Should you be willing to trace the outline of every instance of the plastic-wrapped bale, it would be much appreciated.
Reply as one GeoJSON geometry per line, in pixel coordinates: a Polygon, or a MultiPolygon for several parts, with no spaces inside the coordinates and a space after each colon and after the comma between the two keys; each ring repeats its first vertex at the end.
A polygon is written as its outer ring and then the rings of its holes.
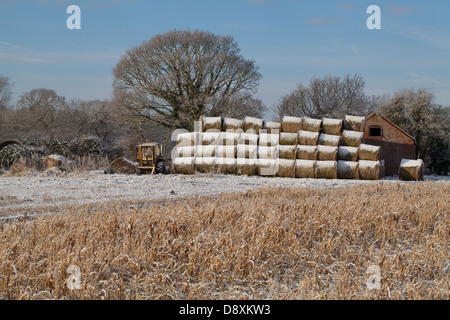
{"type": "Polygon", "coordinates": [[[236,159],[232,158],[217,158],[216,156],[215,162],[216,168],[216,172],[220,174],[236,174],[236,159]]]}
{"type": "Polygon", "coordinates": [[[276,159],[278,158],[279,150],[278,146],[274,147],[269,147],[262,146],[258,147],[258,158],[261,159],[276,159]]]}
{"type": "Polygon", "coordinates": [[[424,163],[422,159],[415,160],[409,159],[402,159],[400,164],[399,171],[398,175],[400,180],[413,181],[423,181],[424,171],[424,163]]]}
{"type": "Polygon", "coordinates": [[[261,146],[265,146],[269,147],[278,146],[280,141],[280,137],[278,134],[274,134],[262,133],[259,136],[259,145],[261,146]]]}
{"type": "Polygon", "coordinates": [[[358,154],[359,160],[360,160],[381,161],[382,149],[380,146],[369,145],[365,144],[361,144],[358,150],[358,154]]]}
{"type": "Polygon", "coordinates": [[[191,175],[195,173],[195,157],[180,157],[174,159],[173,164],[174,170],[176,174],[186,174],[191,175]]]}
{"type": "Polygon", "coordinates": [[[338,161],[337,164],[337,175],[338,179],[359,179],[359,163],[354,161],[338,161]]]}
{"type": "Polygon", "coordinates": [[[298,145],[296,149],[296,159],[303,160],[317,160],[317,157],[318,147],[316,146],[298,145]]]}
{"type": "Polygon", "coordinates": [[[252,176],[256,175],[256,159],[237,158],[236,161],[236,174],[239,175],[243,175],[252,176]]]}
{"type": "Polygon", "coordinates": [[[177,147],[194,146],[198,144],[199,137],[199,133],[195,132],[186,132],[184,133],[179,133],[177,136],[177,147]]]}
{"type": "Polygon", "coordinates": [[[381,176],[381,163],[382,162],[378,161],[361,160],[357,163],[359,163],[359,179],[364,180],[379,180],[381,176]]]}
{"type": "Polygon", "coordinates": [[[259,135],[258,134],[246,133],[242,133],[239,135],[238,144],[245,145],[258,145],[259,137],[259,135]]]}
{"type": "Polygon", "coordinates": [[[281,131],[281,123],[279,122],[269,121],[265,121],[264,124],[263,128],[266,132],[268,134],[276,134],[278,135],[281,131]]]}
{"type": "Polygon", "coordinates": [[[343,125],[343,129],[346,130],[353,131],[364,132],[365,128],[365,117],[347,115],[344,118],[343,125]]]}
{"type": "Polygon", "coordinates": [[[201,118],[202,124],[202,131],[205,132],[210,130],[214,130],[220,132],[222,129],[222,118],[220,117],[203,117],[201,118]]]}
{"type": "Polygon", "coordinates": [[[278,168],[277,175],[278,177],[291,178],[295,178],[295,160],[282,159],[278,159],[278,168]]]}
{"type": "Polygon", "coordinates": [[[237,147],[235,146],[220,146],[220,145],[216,147],[216,150],[215,154],[216,158],[232,158],[232,159],[236,158],[237,147]]]}
{"type": "Polygon", "coordinates": [[[215,157],[216,155],[216,150],[217,146],[213,145],[200,145],[196,146],[196,157],[215,157]]]}
{"type": "Polygon", "coordinates": [[[177,157],[194,157],[196,156],[196,152],[197,146],[191,146],[181,147],[177,146],[176,150],[177,154],[177,157]]]}
{"type": "Polygon", "coordinates": [[[343,122],[344,121],[341,119],[322,118],[322,131],[324,134],[340,136],[342,132],[343,122]]]}
{"type": "Polygon", "coordinates": [[[258,175],[261,176],[276,176],[278,169],[278,159],[257,159],[256,164],[256,170],[258,175]]]}
{"type": "Polygon", "coordinates": [[[364,143],[364,132],[363,132],[345,130],[342,132],[341,139],[341,145],[344,146],[359,147],[361,143],[364,143]]]}
{"type": "Polygon", "coordinates": [[[337,161],[316,161],[316,167],[315,178],[322,179],[337,179],[337,161]]]}
{"type": "Polygon", "coordinates": [[[314,132],[301,130],[298,134],[298,145],[306,145],[317,146],[320,133],[318,132],[314,132]]]}
{"type": "Polygon", "coordinates": [[[315,132],[319,132],[321,131],[322,123],[322,119],[315,119],[307,117],[305,117],[304,119],[303,117],[302,130],[305,131],[315,132]]]}
{"type": "Polygon", "coordinates": [[[286,116],[285,115],[282,119],[281,124],[281,132],[292,133],[298,133],[302,128],[302,123],[303,119],[298,117],[286,116]]]}
{"type": "Polygon", "coordinates": [[[297,146],[298,142],[298,132],[294,133],[288,132],[282,132],[281,131],[279,141],[280,139],[280,145],[290,145],[297,146]]]}
{"type": "Polygon", "coordinates": [[[195,157],[196,171],[197,171],[201,173],[215,173],[215,162],[216,158],[214,157],[197,157],[196,159],[195,157]]]}
{"type": "Polygon", "coordinates": [[[218,145],[223,146],[236,146],[238,143],[240,135],[239,133],[231,132],[221,132],[219,136],[218,145]]]}
{"type": "Polygon", "coordinates": [[[317,160],[324,161],[337,161],[337,159],[338,147],[329,146],[319,145],[317,148],[317,160]]]}
{"type": "Polygon", "coordinates": [[[297,146],[293,146],[283,145],[279,147],[279,157],[280,159],[284,159],[295,160],[296,158],[296,156],[297,146]]]}
{"type": "Polygon", "coordinates": [[[318,143],[319,145],[332,146],[338,147],[340,144],[341,139],[340,135],[333,135],[321,133],[319,136],[318,141],[318,143]]]}
{"type": "Polygon", "coordinates": [[[251,159],[257,159],[258,155],[258,147],[255,145],[250,145],[238,144],[236,153],[237,153],[236,157],[238,158],[251,159]]]}
{"type": "Polygon", "coordinates": [[[295,163],[295,177],[298,178],[315,178],[316,165],[316,161],[314,160],[296,160],[295,163]]]}
{"type": "Polygon", "coordinates": [[[245,117],[244,120],[244,130],[246,133],[250,133],[259,134],[261,129],[263,128],[264,121],[262,119],[251,117],[245,117]]]}
{"type": "Polygon", "coordinates": [[[223,120],[222,127],[222,131],[226,132],[225,131],[238,133],[243,132],[244,126],[244,121],[245,120],[226,117],[223,120]]]}
{"type": "Polygon", "coordinates": [[[199,133],[199,144],[204,145],[218,145],[219,143],[219,139],[221,132],[201,132],[203,133],[199,133]]]}
{"type": "Polygon", "coordinates": [[[358,161],[358,152],[359,148],[358,147],[340,146],[338,148],[338,156],[337,154],[338,160],[345,161],[358,161]]]}

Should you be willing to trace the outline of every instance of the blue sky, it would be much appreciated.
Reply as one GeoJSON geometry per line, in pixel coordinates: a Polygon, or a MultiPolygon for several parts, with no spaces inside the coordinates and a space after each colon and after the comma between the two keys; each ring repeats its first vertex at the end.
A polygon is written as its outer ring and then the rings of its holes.
{"type": "Polygon", "coordinates": [[[36,88],[49,88],[68,98],[99,99],[110,98],[112,94],[112,69],[125,51],[160,33],[175,29],[207,30],[219,35],[232,35],[239,45],[243,56],[255,60],[263,77],[256,95],[269,107],[275,104],[301,82],[307,84],[312,77],[328,75],[343,76],[347,73],[359,73],[366,81],[366,93],[379,95],[405,88],[426,88],[435,92],[437,104],[450,105],[450,1],[438,0],[427,1],[375,0],[370,1],[308,0],[177,0],[155,1],[133,0],[34,0],[0,0],[0,73],[13,81],[14,100],[23,93],[36,88]],[[74,4],[81,8],[81,30],[70,30],[66,28],[67,7],[74,4]],[[365,24],[370,15],[365,12],[370,5],[378,5],[381,9],[381,30],[369,30],[365,24]]]}

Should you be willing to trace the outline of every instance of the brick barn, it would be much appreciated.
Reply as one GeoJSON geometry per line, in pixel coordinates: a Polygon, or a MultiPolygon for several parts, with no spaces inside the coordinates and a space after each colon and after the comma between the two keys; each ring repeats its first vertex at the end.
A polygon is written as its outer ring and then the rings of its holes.
{"type": "Polygon", "coordinates": [[[386,118],[381,115],[376,113],[373,113],[366,117],[365,134],[365,143],[382,147],[382,158],[385,163],[385,175],[390,176],[397,175],[399,169],[400,163],[402,159],[416,159],[416,149],[415,138],[410,135],[386,118]]]}

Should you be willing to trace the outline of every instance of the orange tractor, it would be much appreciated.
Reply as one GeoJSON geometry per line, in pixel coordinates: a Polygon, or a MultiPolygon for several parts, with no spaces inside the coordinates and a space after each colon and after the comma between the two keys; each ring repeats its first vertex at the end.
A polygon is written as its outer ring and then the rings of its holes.
{"type": "Polygon", "coordinates": [[[138,145],[137,150],[137,158],[138,166],[140,173],[152,173],[150,174],[159,173],[165,173],[167,172],[164,159],[162,155],[162,151],[161,144],[154,142],[148,142],[138,145]]]}

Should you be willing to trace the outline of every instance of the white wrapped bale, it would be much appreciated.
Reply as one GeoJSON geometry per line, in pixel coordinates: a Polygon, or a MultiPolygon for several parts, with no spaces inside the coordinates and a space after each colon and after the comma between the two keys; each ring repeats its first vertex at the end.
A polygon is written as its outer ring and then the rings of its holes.
{"type": "Polygon", "coordinates": [[[256,159],[237,158],[236,161],[236,174],[239,175],[243,175],[252,176],[256,175],[256,159]]]}
{"type": "Polygon", "coordinates": [[[317,161],[316,164],[316,170],[315,177],[318,179],[337,179],[337,161],[317,161]]]}
{"type": "Polygon", "coordinates": [[[354,161],[338,161],[337,166],[337,175],[338,179],[359,179],[359,163],[354,161]]]}
{"type": "Polygon", "coordinates": [[[204,145],[218,145],[219,143],[220,132],[201,132],[203,133],[199,133],[199,144],[204,145]]]}
{"type": "Polygon", "coordinates": [[[320,119],[315,119],[307,117],[305,117],[304,119],[303,117],[302,130],[305,131],[316,132],[320,132],[322,125],[322,120],[320,119]]]}
{"type": "Polygon", "coordinates": [[[294,146],[283,145],[279,147],[279,158],[282,159],[296,160],[296,154],[297,148],[298,147],[294,146]]]}
{"type": "Polygon", "coordinates": [[[250,133],[259,134],[261,129],[263,128],[264,121],[261,119],[256,118],[252,117],[245,117],[244,120],[244,130],[246,133],[250,133]]]}
{"type": "Polygon", "coordinates": [[[318,132],[314,132],[301,130],[298,134],[298,145],[306,145],[317,146],[320,133],[318,132]]]}
{"type": "Polygon", "coordinates": [[[280,141],[280,137],[278,134],[274,134],[262,133],[259,136],[259,145],[261,146],[265,146],[269,147],[278,146],[280,141]]]}
{"type": "Polygon", "coordinates": [[[261,176],[272,176],[272,177],[276,176],[278,169],[278,160],[276,159],[257,159],[256,164],[256,170],[258,175],[261,176]]]}
{"type": "Polygon", "coordinates": [[[262,146],[258,147],[258,158],[261,159],[277,159],[279,150],[278,147],[269,147],[262,146]]]}
{"type": "Polygon", "coordinates": [[[218,145],[223,146],[236,146],[238,143],[240,135],[239,133],[231,132],[221,132],[219,136],[218,145]]]}
{"type": "Polygon", "coordinates": [[[335,135],[340,136],[342,131],[343,124],[343,120],[341,119],[337,119],[323,118],[322,121],[322,131],[324,134],[335,135]]]}
{"type": "Polygon", "coordinates": [[[337,159],[338,147],[328,146],[319,145],[317,148],[317,159],[321,161],[337,161],[337,159]]]}
{"type": "Polygon", "coordinates": [[[214,157],[197,157],[196,159],[195,157],[196,170],[201,173],[215,173],[215,164],[216,158],[214,157]]]}
{"type": "Polygon", "coordinates": [[[381,176],[381,163],[380,161],[376,161],[360,160],[359,163],[359,169],[358,167],[359,175],[359,179],[364,180],[379,180],[381,176]]]}
{"type": "Polygon", "coordinates": [[[341,145],[344,146],[359,147],[362,142],[363,144],[364,140],[364,132],[363,132],[345,130],[342,132],[341,139],[341,145]]]}
{"type": "Polygon", "coordinates": [[[347,161],[358,161],[358,152],[359,148],[358,147],[340,146],[338,148],[338,160],[347,161]]]}
{"type": "Polygon", "coordinates": [[[202,124],[202,131],[204,132],[212,130],[219,132],[222,130],[222,118],[220,117],[203,117],[201,118],[202,124]]]}
{"type": "Polygon", "coordinates": [[[222,127],[222,131],[226,131],[238,133],[243,132],[244,126],[244,121],[245,120],[226,117],[223,120],[222,127]]]}
{"type": "Polygon", "coordinates": [[[360,160],[381,161],[382,150],[380,146],[369,145],[365,144],[360,144],[358,151],[358,155],[359,159],[360,160]]]}
{"type": "Polygon", "coordinates": [[[288,132],[282,132],[281,131],[279,141],[280,139],[280,145],[290,145],[297,146],[298,142],[298,132],[294,133],[288,132]]]}
{"type": "Polygon", "coordinates": [[[302,123],[303,119],[298,117],[286,116],[285,115],[282,119],[281,126],[281,132],[292,133],[298,133],[302,128],[302,123]]]}
{"type": "Polygon", "coordinates": [[[277,175],[278,177],[291,178],[295,178],[295,160],[282,159],[278,159],[278,168],[277,175]]]}
{"type": "Polygon", "coordinates": [[[242,133],[239,135],[238,144],[247,145],[254,145],[254,146],[258,145],[259,137],[259,135],[258,134],[246,133],[242,133]]]}
{"type": "Polygon", "coordinates": [[[400,164],[399,171],[399,179],[401,180],[412,181],[423,181],[424,169],[424,163],[422,159],[415,160],[409,159],[402,159],[400,164]]]}
{"type": "Polygon", "coordinates": [[[237,158],[253,159],[257,159],[258,155],[258,150],[256,145],[250,145],[238,144],[237,147],[237,158]]]}
{"type": "Polygon", "coordinates": [[[216,147],[216,152],[215,154],[216,158],[232,158],[232,159],[236,158],[237,147],[235,146],[220,146],[220,145],[216,147]]]}
{"type": "Polygon", "coordinates": [[[343,129],[346,130],[353,131],[364,132],[365,128],[365,117],[346,115],[344,118],[343,125],[343,129]]]}
{"type": "Polygon", "coordinates": [[[216,147],[218,146],[212,145],[200,145],[196,146],[196,151],[195,156],[198,157],[215,157],[216,155],[216,147]]]}
{"type": "Polygon", "coordinates": [[[178,147],[178,145],[176,149],[177,157],[195,157],[196,155],[196,151],[197,147],[196,146],[178,147]]]}
{"type": "Polygon", "coordinates": [[[196,157],[181,157],[179,158],[175,158],[173,164],[174,170],[176,174],[186,174],[190,175],[195,173],[195,167],[194,169],[196,157]]]}
{"type": "Polygon", "coordinates": [[[317,157],[318,147],[316,146],[298,145],[296,151],[296,159],[303,160],[317,160],[317,157]]]}
{"type": "Polygon", "coordinates": [[[316,161],[314,160],[296,160],[295,163],[295,177],[298,178],[315,178],[316,165],[316,161]]]}
{"type": "Polygon", "coordinates": [[[236,174],[236,159],[232,158],[217,158],[216,156],[215,162],[216,168],[216,172],[220,174],[236,174]]]}
{"type": "Polygon", "coordinates": [[[281,123],[279,122],[269,121],[265,121],[264,124],[263,129],[267,131],[265,132],[268,134],[276,134],[278,135],[281,131],[281,123]]]}
{"type": "Polygon", "coordinates": [[[318,141],[318,143],[319,145],[332,146],[338,147],[340,144],[341,139],[340,135],[333,135],[321,133],[319,136],[318,141]]]}
{"type": "Polygon", "coordinates": [[[177,136],[177,146],[180,147],[190,146],[194,146],[198,144],[199,137],[199,133],[195,132],[186,132],[184,133],[179,133],[177,136]]]}

